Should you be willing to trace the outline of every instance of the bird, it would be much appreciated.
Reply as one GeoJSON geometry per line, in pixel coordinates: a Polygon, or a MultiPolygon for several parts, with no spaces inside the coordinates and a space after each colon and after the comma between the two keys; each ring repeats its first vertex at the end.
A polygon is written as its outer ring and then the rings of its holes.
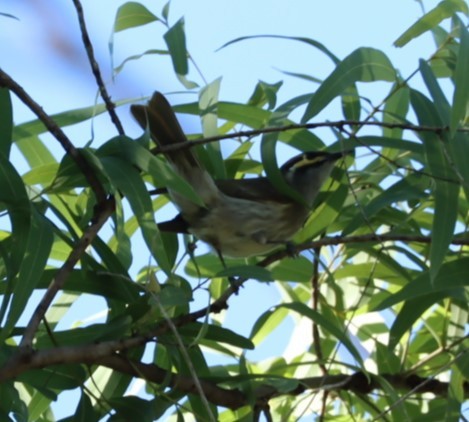
{"type": "MultiPolygon", "coordinates": [[[[276,188],[267,177],[220,180],[215,180],[200,163],[192,149],[169,150],[163,153],[174,170],[191,185],[204,205],[197,204],[174,190],[168,189],[169,196],[180,212],[173,220],[157,224],[161,231],[190,233],[211,246],[216,252],[224,264],[223,257],[243,258],[268,254],[281,245],[288,245],[293,236],[301,229],[322,186],[329,177],[337,161],[350,152],[328,152],[322,151],[304,152],[290,159],[279,168],[287,184],[304,199],[300,201],[276,188]]],[[[147,105],[135,104],[131,106],[131,113],[141,127],[149,132],[151,137],[158,147],[162,147],[188,141],[171,106],[163,94],[155,92],[147,105]]]]}

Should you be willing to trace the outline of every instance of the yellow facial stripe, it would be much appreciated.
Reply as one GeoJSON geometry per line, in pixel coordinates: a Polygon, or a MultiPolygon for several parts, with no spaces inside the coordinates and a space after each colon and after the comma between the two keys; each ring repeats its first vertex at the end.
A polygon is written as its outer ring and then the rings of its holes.
{"type": "Polygon", "coordinates": [[[322,155],[318,155],[313,157],[308,157],[308,155],[306,154],[302,154],[301,159],[294,163],[294,168],[299,168],[305,166],[309,166],[312,164],[319,163],[325,161],[326,157],[322,155]]]}

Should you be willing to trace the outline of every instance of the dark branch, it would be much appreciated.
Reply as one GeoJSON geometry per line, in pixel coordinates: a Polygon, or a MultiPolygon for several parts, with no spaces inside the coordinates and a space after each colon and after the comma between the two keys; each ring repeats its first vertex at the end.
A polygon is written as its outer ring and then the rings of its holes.
{"type": "Polygon", "coordinates": [[[56,123],[42,108],[38,103],[36,103],[24,89],[6,73],[0,68],[0,86],[6,87],[11,91],[35,114],[48,130],[57,140],[66,152],[75,162],[86,179],[89,185],[95,194],[98,204],[105,201],[106,193],[93,168],[87,161],[80,152],[72,143],[63,131],[56,123]]]}
{"type": "Polygon", "coordinates": [[[112,121],[120,135],[124,135],[125,132],[115,110],[115,105],[112,101],[107,91],[97,62],[95,58],[94,51],[87,29],[84,17],[82,5],[79,0],[73,0],[77,13],[83,42],[94,77],[98,86],[101,97],[102,97],[112,121]]]}
{"type": "MultiPolygon", "coordinates": [[[[111,344],[115,344],[119,341],[113,341],[85,346],[67,347],[60,347],[36,352],[23,361],[21,365],[16,367],[16,371],[7,366],[0,375],[0,381],[5,381],[26,370],[40,368],[52,365],[68,363],[79,363],[104,366],[126,374],[160,384],[165,383],[185,394],[199,394],[191,377],[169,372],[153,364],[146,364],[138,361],[134,361],[113,352],[111,344]]],[[[351,375],[341,374],[297,379],[298,386],[289,392],[281,391],[268,384],[262,384],[254,391],[255,403],[258,407],[264,409],[271,398],[282,396],[286,394],[296,396],[308,391],[349,391],[359,394],[369,394],[374,390],[382,388],[381,378],[398,390],[412,391],[419,394],[429,392],[444,398],[448,392],[449,384],[430,378],[426,378],[415,375],[401,374],[388,374],[368,376],[360,372],[351,375]]],[[[234,409],[251,404],[250,399],[239,390],[219,387],[216,382],[205,379],[201,377],[199,381],[205,395],[212,404],[234,409]]],[[[469,383],[465,382],[464,387],[464,396],[469,398],[469,383]]],[[[265,378],[259,374],[259,379],[265,378]]],[[[134,346],[139,345],[136,340],[134,346]]]]}
{"type": "Polygon", "coordinates": [[[114,212],[114,198],[109,198],[104,204],[99,207],[95,220],[85,231],[71,252],[67,259],[57,273],[34,312],[27,326],[20,344],[21,347],[27,350],[31,349],[33,339],[41,320],[42,320],[58,291],[63,289],[65,283],[77,263],[85,253],[87,249],[95,238],[97,234],[110,215],[114,212]]]}
{"type": "MultiPolygon", "coordinates": [[[[167,145],[162,148],[158,147],[153,148],[152,152],[156,154],[177,150],[188,149],[197,146],[220,141],[225,139],[244,138],[248,138],[268,133],[275,133],[296,130],[305,129],[309,130],[323,127],[342,128],[345,126],[354,126],[358,125],[365,126],[375,126],[389,128],[397,128],[404,129],[416,132],[431,132],[440,133],[449,130],[449,127],[424,126],[408,124],[372,121],[363,121],[341,120],[342,121],[312,123],[304,124],[292,124],[284,126],[274,127],[270,127],[259,129],[242,131],[199,139],[167,145]]],[[[458,128],[457,132],[469,132],[469,128],[458,128]]]]}

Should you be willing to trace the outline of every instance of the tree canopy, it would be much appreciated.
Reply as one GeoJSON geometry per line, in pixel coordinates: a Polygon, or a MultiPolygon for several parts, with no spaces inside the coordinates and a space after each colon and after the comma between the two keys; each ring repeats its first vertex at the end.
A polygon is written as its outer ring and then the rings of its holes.
{"type": "MultiPolygon", "coordinates": [[[[96,60],[81,2],[73,0],[83,43],[101,100],[86,107],[49,114],[7,69],[0,69],[0,420],[55,420],[51,405],[72,389],[77,395],[77,406],[65,420],[199,420],[203,421],[296,420],[313,415],[318,420],[461,420],[469,393],[468,282],[469,266],[469,57],[468,6],[463,0],[444,0],[396,37],[395,46],[405,48],[408,42],[430,33],[435,43],[433,55],[421,59],[413,74],[404,76],[383,51],[362,46],[340,58],[318,39],[273,35],[269,38],[307,44],[335,66],[323,80],[309,70],[284,76],[312,81],[312,90],[279,102],[282,83],[259,82],[244,103],[219,98],[221,79],[205,82],[197,76],[186,38],[184,16],[169,19],[170,2],[159,12],[133,1],[118,8],[112,35],[147,25],[162,25],[167,29],[151,51],[137,51],[112,69],[115,75],[131,62],[137,65],[145,58],[162,55],[171,65],[183,89],[194,94],[195,101],[173,103],[178,116],[191,115],[200,119],[201,132],[188,134],[189,142],[176,145],[175,149],[195,148],[214,179],[252,177],[267,173],[275,185],[282,148],[289,146],[298,151],[356,151],[339,164],[323,188],[307,221],[289,248],[281,247],[267,256],[244,259],[225,258],[225,269],[215,253],[194,247],[195,238],[159,231],[160,215],[168,205],[167,186],[196,201],[190,185],[176,175],[146,133],[134,140],[117,113],[138,100],[127,98],[114,102],[96,60]],[[63,128],[108,114],[116,134],[86,146],[63,128]],[[273,307],[261,308],[249,294],[253,282],[279,292],[281,298],[273,307]],[[13,95],[35,114],[35,120],[16,123],[13,95]],[[63,325],[74,304],[83,307],[92,321],[63,325]],[[87,297],[99,297],[105,305],[104,317],[92,319],[100,309],[85,305],[87,297]],[[282,343],[268,356],[251,355],[266,344],[282,343]],[[58,159],[43,135],[50,135],[62,149],[58,159]],[[21,170],[11,149],[17,148],[28,166],[21,170]],[[367,96],[371,86],[384,93],[378,101],[367,96]],[[136,269],[131,264],[143,256],[147,263],[136,269]],[[238,319],[240,329],[230,326],[229,318],[238,319]],[[316,133],[328,130],[328,142],[316,133]]],[[[242,37],[225,44],[258,42],[260,37],[242,37]]],[[[148,96],[162,87],[149,87],[148,96]]]]}

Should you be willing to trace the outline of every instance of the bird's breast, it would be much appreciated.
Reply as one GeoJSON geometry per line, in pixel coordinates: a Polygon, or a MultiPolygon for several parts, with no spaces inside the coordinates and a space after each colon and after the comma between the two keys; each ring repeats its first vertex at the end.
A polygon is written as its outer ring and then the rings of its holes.
{"type": "Polygon", "coordinates": [[[197,216],[184,216],[188,222],[192,233],[200,239],[206,242],[224,255],[234,257],[245,257],[265,254],[291,239],[296,232],[301,228],[308,214],[308,209],[300,204],[294,203],[289,204],[266,201],[258,202],[248,200],[222,196],[213,207],[205,210],[197,216]]]}

